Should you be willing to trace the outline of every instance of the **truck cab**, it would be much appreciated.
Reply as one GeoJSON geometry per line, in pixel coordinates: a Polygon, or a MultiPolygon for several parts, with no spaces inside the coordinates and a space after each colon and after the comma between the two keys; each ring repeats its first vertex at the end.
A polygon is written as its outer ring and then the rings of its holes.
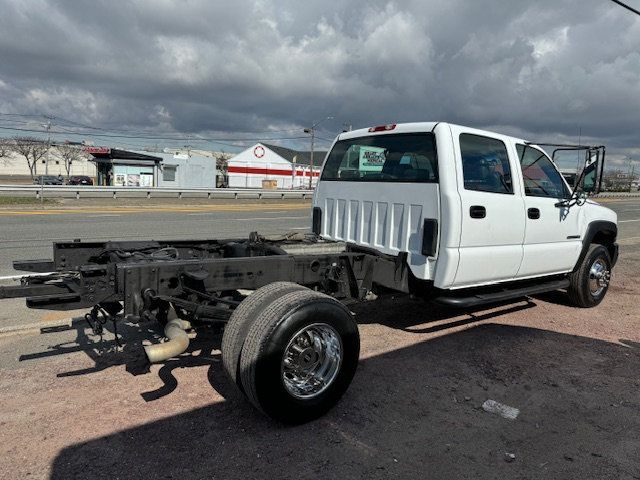
{"type": "MultiPolygon", "coordinates": [[[[322,238],[339,241],[393,256],[405,255],[412,277],[441,290],[452,291],[525,281],[541,281],[565,277],[579,270],[592,244],[602,245],[606,259],[594,260],[598,271],[587,275],[601,275],[594,293],[607,283],[617,256],[615,213],[571,189],[552,160],[541,147],[521,139],[482,130],[441,122],[386,125],[342,133],[338,136],[326,158],[314,198],[314,229],[322,238]]],[[[591,156],[587,165],[589,172],[602,172],[591,156]]]]}

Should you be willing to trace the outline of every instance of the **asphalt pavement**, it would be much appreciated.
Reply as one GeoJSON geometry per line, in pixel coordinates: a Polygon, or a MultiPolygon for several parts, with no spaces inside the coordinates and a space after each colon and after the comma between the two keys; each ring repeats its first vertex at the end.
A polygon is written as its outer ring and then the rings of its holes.
{"type": "Polygon", "coordinates": [[[310,208],[308,202],[248,205],[178,206],[156,206],[34,210],[6,209],[0,211],[0,277],[21,274],[12,268],[12,261],[18,259],[42,259],[51,257],[52,243],[76,239],[102,241],[118,239],[134,240],[163,239],[199,239],[243,237],[254,231],[267,234],[281,233],[291,230],[302,231],[310,229],[310,208]]]}
{"type": "MultiPolygon", "coordinates": [[[[25,274],[12,269],[12,261],[20,259],[51,259],[53,242],[81,239],[85,241],[171,239],[203,239],[244,238],[253,230],[263,234],[276,234],[291,231],[303,232],[309,230],[311,222],[309,201],[250,204],[231,203],[219,205],[159,205],[115,207],[94,206],[86,208],[10,209],[0,209],[0,284],[16,284],[5,277],[25,274]]],[[[65,312],[29,310],[25,307],[23,299],[2,300],[0,311],[0,329],[19,325],[55,322],[75,316],[80,312],[65,312]]]]}

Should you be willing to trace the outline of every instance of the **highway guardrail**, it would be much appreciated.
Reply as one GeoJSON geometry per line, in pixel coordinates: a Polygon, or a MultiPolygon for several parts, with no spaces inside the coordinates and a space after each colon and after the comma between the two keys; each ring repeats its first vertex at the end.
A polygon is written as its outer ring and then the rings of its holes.
{"type": "Polygon", "coordinates": [[[34,185],[0,185],[0,195],[33,195],[37,198],[72,197],[79,199],[83,197],[87,198],[94,197],[130,198],[175,197],[180,198],[184,196],[192,198],[247,199],[277,199],[296,198],[307,199],[312,197],[314,190],[300,189],[251,189],[209,188],[139,187],[109,186],[34,185]]]}

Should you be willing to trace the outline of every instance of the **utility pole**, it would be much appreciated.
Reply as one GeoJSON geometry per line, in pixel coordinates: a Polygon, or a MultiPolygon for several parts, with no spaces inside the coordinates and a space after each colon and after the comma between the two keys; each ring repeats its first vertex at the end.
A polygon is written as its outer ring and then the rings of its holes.
{"type": "Polygon", "coordinates": [[[629,185],[628,189],[629,193],[631,193],[633,180],[634,179],[635,169],[635,161],[631,159],[629,159],[629,185]]]}
{"type": "MultiPolygon", "coordinates": [[[[576,176],[576,180],[580,174],[580,169],[581,159],[580,150],[576,150],[577,155],[576,176]]],[[[578,147],[582,146],[581,145],[581,127],[579,127],[578,140],[578,147]]],[[[575,185],[572,186],[575,188],[575,185]]],[[[588,151],[587,154],[588,156],[588,151]]]]}
{"type": "Polygon", "coordinates": [[[309,185],[309,189],[313,188],[312,180],[313,180],[314,155],[315,130],[318,125],[322,122],[329,119],[333,119],[333,116],[328,116],[316,122],[309,128],[303,129],[304,133],[310,134],[311,139],[310,144],[311,144],[310,155],[310,170],[309,185]]]}
{"type": "Polygon", "coordinates": [[[45,118],[47,118],[47,122],[46,126],[47,132],[47,151],[45,159],[45,174],[48,175],[49,153],[50,148],[51,144],[50,132],[51,128],[51,120],[53,117],[46,115],[45,114],[45,118]]]}
{"type": "Polygon", "coordinates": [[[310,168],[309,185],[309,189],[312,189],[313,184],[312,183],[313,178],[314,158],[314,146],[315,130],[313,127],[311,130],[311,141],[310,162],[310,168]]]}

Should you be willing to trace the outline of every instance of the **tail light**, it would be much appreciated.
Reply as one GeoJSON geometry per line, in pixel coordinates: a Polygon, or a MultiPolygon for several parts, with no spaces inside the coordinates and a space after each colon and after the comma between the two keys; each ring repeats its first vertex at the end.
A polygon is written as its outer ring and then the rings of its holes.
{"type": "Polygon", "coordinates": [[[393,123],[395,124],[391,124],[376,126],[372,127],[368,129],[368,132],[373,132],[390,131],[395,129],[397,124],[393,123]]]}

